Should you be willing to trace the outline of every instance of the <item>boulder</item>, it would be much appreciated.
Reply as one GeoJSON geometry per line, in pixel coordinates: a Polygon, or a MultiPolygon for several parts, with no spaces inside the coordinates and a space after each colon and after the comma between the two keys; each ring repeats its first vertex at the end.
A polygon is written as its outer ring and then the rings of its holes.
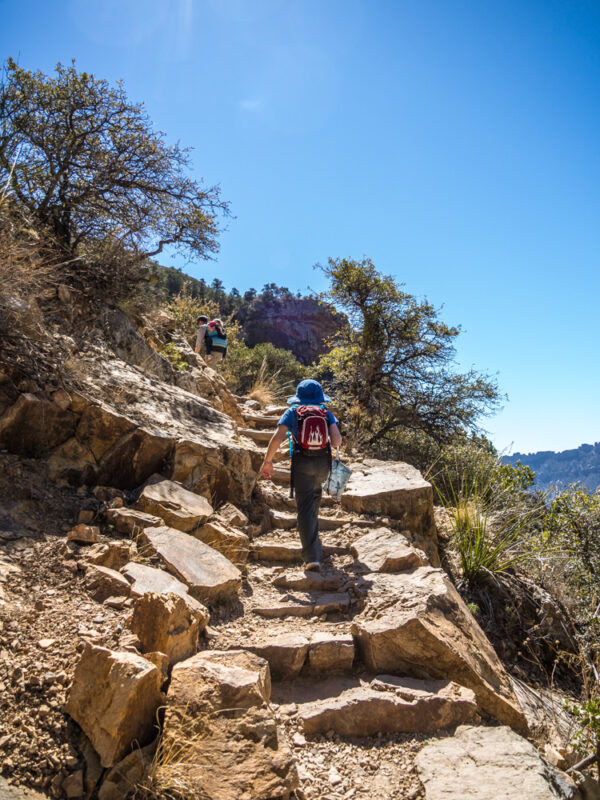
{"type": "Polygon", "coordinates": [[[165,526],[156,528],[148,528],[140,533],[140,542],[147,547],[148,551],[160,557],[167,568],[188,586],[191,595],[202,602],[210,603],[222,599],[230,598],[236,595],[241,587],[241,573],[232,563],[214,549],[195,538],[178,530],[165,526]]]}
{"type": "Polygon", "coordinates": [[[280,735],[268,703],[270,696],[270,676],[267,662],[252,653],[240,651],[204,651],[174,666],[167,699],[162,742],[166,748],[176,745],[175,756],[158,765],[155,776],[157,787],[163,791],[170,785],[184,786],[186,796],[206,796],[214,800],[229,800],[234,797],[268,800],[274,797],[287,797],[298,785],[297,772],[290,749],[280,735]]]}
{"type": "Polygon", "coordinates": [[[145,486],[136,504],[136,509],[155,515],[164,520],[167,525],[182,531],[190,531],[207,520],[214,510],[206,498],[188,490],[171,480],[163,480],[145,486]]]}
{"type": "Polygon", "coordinates": [[[249,551],[249,539],[247,535],[213,519],[207,522],[203,525],[193,530],[192,535],[196,538],[215,549],[235,564],[242,565],[246,563],[249,551]]]}
{"type": "Polygon", "coordinates": [[[185,659],[198,652],[198,635],[206,626],[209,620],[208,611],[204,608],[192,610],[184,598],[174,593],[162,594],[150,593],[138,598],[135,603],[129,626],[133,633],[139,638],[143,653],[157,651],[167,655],[170,665],[185,659]]]}
{"type": "Polygon", "coordinates": [[[126,417],[113,411],[107,404],[97,401],[86,406],[80,418],[75,435],[78,441],[89,449],[98,463],[111,447],[126,434],[135,428],[135,423],[126,417]]]}
{"type": "Polygon", "coordinates": [[[407,570],[427,564],[427,559],[424,553],[412,546],[406,536],[399,532],[383,527],[373,529],[373,530],[353,542],[350,549],[360,568],[361,565],[367,572],[397,572],[407,570]]]}
{"type": "Polygon", "coordinates": [[[99,527],[79,523],[67,533],[67,540],[83,544],[91,544],[99,542],[101,538],[99,527]]]}
{"type": "Polygon", "coordinates": [[[406,463],[380,461],[373,459],[366,459],[360,464],[352,465],[353,472],[342,497],[341,505],[344,510],[356,513],[377,514],[386,515],[402,522],[404,528],[426,538],[436,539],[433,510],[433,490],[431,484],[424,480],[419,471],[406,463]]]}
{"type": "Polygon", "coordinates": [[[480,708],[488,714],[519,731],[527,731],[526,719],[510,683],[509,678],[489,641],[444,572],[430,567],[420,567],[411,571],[395,574],[374,573],[371,577],[365,608],[353,621],[352,632],[356,637],[363,661],[372,672],[401,673],[417,677],[449,679],[473,690],[480,708]]]}
{"type": "Polygon", "coordinates": [[[86,568],[85,583],[86,588],[95,601],[102,602],[112,596],[128,596],[130,591],[129,583],[123,575],[116,571],[107,567],[91,564],[86,568]]]}
{"type": "Polygon", "coordinates": [[[354,659],[355,649],[353,637],[349,634],[333,634],[326,632],[319,632],[312,635],[308,656],[311,671],[318,673],[323,672],[346,672],[351,671],[354,659]]]}
{"type": "Polygon", "coordinates": [[[145,745],[156,736],[155,715],[162,699],[160,688],[163,679],[156,666],[137,654],[126,652],[115,652],[102,647],[87,645],[76,667],[65,710],[80,726],[89,738],[104,767],[112,767],[128,753],[132,744],[145,745]]]}
{"type": "Polygon", "coordinates": [[[249,522],[248,517],[234,505],[231,503],[226,503],[217,510],[215,517],[226,525],[236,527],[245,527],[249,522]]]}
{"type": "Polygon", "coordinates": [[[298,676],[304,665],[309,648],[309,642],[306,637],[298,633],[289,632],[280,634],[276,637],[264,637],[249,644],[240,645],[245,649],[266,660],[269,664],[271,675],[275,678],[285,680],[291,680],[298,676]]]}
{"type": "Polygon", "coordinates": [[[113,524],[119,534],[134,537],[143,529],[147,527],[156,527],[162,525],[164,521],[162,518],[136,509],[128,508],[117,508],[108,510],[107,515],[108,521],[113,524]]]}
{"type": "Polygon", "coordinates": [[[305,733],[325,733],[331,729],[340,735],[356,737],[373,736],[379,733],[414,732],[424,733],[451,727],[470,721],[476,715],[477,705],[472,691],[449,681],[427,681],[389,676],[380,676],[369,684],[346,689],[338,695],[302,705],[299,716],[305,733]]]}
{"type": "Polygon", "coordinates": [[[420,779],[424,786],[426,800],[514,800],[518,798],[529,798],[537,800],[574,800],[579,797],[576,789],[569,779],[544,761],[534,746],[507,727],[478,727],[463,725],[456,730],[454,736],[429,742],[416,756],[416,765],[420,779]]]}

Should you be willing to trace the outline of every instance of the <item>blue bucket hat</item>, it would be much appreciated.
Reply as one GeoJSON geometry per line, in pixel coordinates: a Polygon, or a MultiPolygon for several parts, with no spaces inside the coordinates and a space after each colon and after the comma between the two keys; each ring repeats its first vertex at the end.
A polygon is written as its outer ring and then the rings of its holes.
{"type": "Polygon", "coordinates": [[[327,402],[331,400],[329,396],[324,394],[321,386],[319,382],[313,379],[307,379],[300,382],[297,387],[296,395],[287,399],[287,404],[316,405],[327,402]]]}

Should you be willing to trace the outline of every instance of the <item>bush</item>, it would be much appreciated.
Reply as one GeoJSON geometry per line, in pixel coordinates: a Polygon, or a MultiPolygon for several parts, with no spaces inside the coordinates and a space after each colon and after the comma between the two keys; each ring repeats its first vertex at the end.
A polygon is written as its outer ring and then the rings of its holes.
{"type": "Polygon", "coordinates": [[[262,372],[263,379],[274,393],[274,399],[283,399],[284,394],[292,394],[296,384],[306,376],[306,368],[294,356],[290,351],[276,348],[270,343],[259,344],[252,348],[247,347],[241,340],[238,335],[231,338],[228,331],[228,352],[223,368],[223,374],[226,379],[231,390],[237,394],[247,394],[252,388],[262,372]]]}

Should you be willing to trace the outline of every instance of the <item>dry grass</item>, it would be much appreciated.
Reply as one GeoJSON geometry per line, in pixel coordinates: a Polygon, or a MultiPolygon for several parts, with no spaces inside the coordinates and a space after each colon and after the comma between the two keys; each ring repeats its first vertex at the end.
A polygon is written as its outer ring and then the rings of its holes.
{"type": "Polygon", "coordinates": [[[248,397],[259,402],[262,408],[275,404],[283,400],[295,387],[292,383],[288,382],[281,384],[278,380],[281,370],[278,370],[271,375],[267,375],[267,360],[264,358],[256,378],[248,394],[248,397]]]}

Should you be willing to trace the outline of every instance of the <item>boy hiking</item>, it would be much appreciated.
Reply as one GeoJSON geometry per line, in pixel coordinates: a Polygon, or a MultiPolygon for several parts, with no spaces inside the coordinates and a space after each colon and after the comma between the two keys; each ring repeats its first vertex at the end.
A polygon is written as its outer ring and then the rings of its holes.
{"type": "Polygon", "coordinates": [[[323,405],[331,399],[324,394],[321,386],[316,380],[308,379],[298,383],[296,395],[286,400],[291,407],[281,417],[276,431],[270,441],[260,470],[264,478],[271,479],[274,470],[272,458],[288,433],[292,441],[291,492],[296,494],[297,512],[297,525],[302,544],[302,551],[306,570],[319,570],[322,557],[322,549],[318,528],[318,515],[322,492],[322,485],[327,478],[331,465],[331,446],[338,448],[342,441],[337,418],[323,405]]]}

